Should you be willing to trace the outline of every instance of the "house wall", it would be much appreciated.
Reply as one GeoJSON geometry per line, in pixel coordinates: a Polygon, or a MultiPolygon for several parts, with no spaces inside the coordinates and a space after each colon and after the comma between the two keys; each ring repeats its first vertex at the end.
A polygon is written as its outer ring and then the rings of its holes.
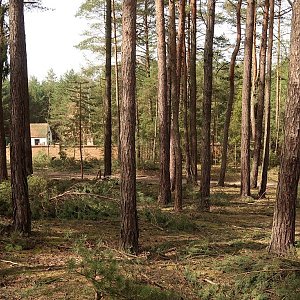
{"type": "MultiPolygon", "coordinates": [[[[42,145],[32,146],[32,155],[34,159],[34,157],[43,153],[47,155],[51,158],[53,159],[57,158],[61,158],[59,152],[62,151],[66,152],[67,156],[68,157],[73,158],[73,157],[77,160],[81,159],[80,158],[80,154],[79,147],[71,147],[73,148],[62,147],[58,144],[51,144],[53,145],[45,146],[47,145],[42,145]]],[[[103,159],[104,155],[104,151],[103,147],[93,146],[85,146],[82,148],[83,152],[83,159],[87,160],[90,159],[94,158],[99,159],[103,159]]],[[[112,152],[113,159],[117,159],[117,147],[113,147],[112,152]]],[[[10,156],[9,149],[9,147],[7,147],[7,159],[9,160],[10,156]]]]}

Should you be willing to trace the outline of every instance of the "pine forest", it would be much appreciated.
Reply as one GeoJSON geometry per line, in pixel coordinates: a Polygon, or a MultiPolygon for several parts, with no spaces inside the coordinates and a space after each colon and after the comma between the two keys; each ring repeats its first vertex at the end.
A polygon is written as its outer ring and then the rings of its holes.
{"type": "MultiPolygon", "coordinates": [[[[246,299],[295,300],[300,299],[300,71],[300,0],[78,0],[67,4],[77,12],[72,18],[83,25],[79,42],[73,46],[86,57],[79,68],[61,65],[65,71],[61,74],[51,67],[43,78],[31,74],[32,59],[28,60],[28,54],[34,46],[28,40],[26,26],[35,13],[42,19],[46,13],[56,22],[54,4],[49,1],[0,0],[0,299],[102,299],[197,300],[246,299]]],[[[52,58],[59,60],[59,54],[65,46],[63,40],[49,46],[52,58]]],[[[45,30],[46,22],[40,28],[41,33],[45,30]]],[[[44,53],[45,62],[50,57],[44,53]]],[[[65,23],[66,29],[73,25],[65,23]]]]}

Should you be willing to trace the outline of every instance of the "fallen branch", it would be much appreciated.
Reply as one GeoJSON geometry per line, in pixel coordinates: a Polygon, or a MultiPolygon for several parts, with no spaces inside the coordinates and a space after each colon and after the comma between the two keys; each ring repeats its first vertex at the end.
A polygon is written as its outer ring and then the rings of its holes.
{"type": "Polygon", "coordinates": [[[262,273],[263,272],[265,273],[272,272],[270,273],[274,272],[274,273],[278,272],[282,272],[286,271],[289,272],[296,271],[300,271],[300,269],[296,268],[289,268],[291,269],[286,269],[270,270],[260,270],[250,271],[246,272],[238,273],[229,277],[230,278],[237,276],[244,275],[249,275],[258,273],[262,273]]]}
{"type": "Polygon", "coordinates": [[[55,196],[49,199],[49,201],[57,200],[61,198],[75,196],[86,196],[93,197],[101,199],[110,200],[119,203],[119,200],[114,198],[109,197],[100,195],[98,194],[91,193],[77,192],[67,191],[63,193],[55,196]]]}
{"type": "Polygon", "coordinates": [[[204,281],[209,283],[213,285],[218,285],[218,284],[210,280],[205,278],[204,280],[203,278],[204,281]]]}
{"type": "Polygon", "coordinates": [[[140,275],[145,279],[146,283],[150,283],[150,284],[158,287],[163,290],[165,290],[165,287],[161,285],[155,281],[154,281],[147,276],[148,275],[142,274],[140,275]]]}
{"type": "Polygon", "coordinates": [[[1,262],[8,263],[14,265],[18,265],[22,266],[24,265],[16,262],[15,262],[7,260],[4,260],[0,259],[1,262]]]}

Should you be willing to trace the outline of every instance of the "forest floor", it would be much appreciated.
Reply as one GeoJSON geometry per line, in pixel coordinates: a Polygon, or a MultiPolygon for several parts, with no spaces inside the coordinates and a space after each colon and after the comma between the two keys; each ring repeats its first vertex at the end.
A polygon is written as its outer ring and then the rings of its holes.
{"type": "MultiPolygon", "coordinates": [[[[46,174],[49,181],[54,180],[64,184],[65,188],[60,191],[62,196],[54,199],[53,205],[58,205],[58,201],[70,201],[71,188],[78,184],[85,187],[84,193],[80,189],[77,196],[82,202],[86,201],[84,214],[79,217],[79,205],[75,209],[77,213],[64,211],[59,217],[33,220],[32,235],[28,238],[6,233],[5,227],[11,220],[6,217],[0,217],[0,299],[95,299],[95,288],[103,291],[103,299],[200,299],[300,299],[300,261],[297,255],[282,259],[268,254],[267,249],[270,238],[276,185],[276,170],[272,175],[266,199],[240,198],[238,180],[239,174],[233,169],[227,178],[227,186],[223,188],[216,186],[217,169],[213,169],[211,199],[211,212],[205,213],[197,211],[198,188],[184,186],[184,210],[180,213],[175,213],[171,205],[165,208],[157,207],[158,176],[156,172],[147,173],[139,173],[137,188],[138,201],[140,254],[136,256],[125,254],[118,250],[118,242],[120,226],[118,202],[119,196],[118,180],[106,180],[96,183],[92,175],[83,181],[79,180],[77,174],[70,176],[64,173],[46,174]],[[120,296],[113,288],[119,289],[118,278],[127,278],[140,284],[136,287],[135,296],[126,296],[125,288],[120,296]],[[93,211],[87,211],[88,203],[93,196],[101,203],[103,211],[98,215],[89,215],[93,211]],[[87,186],[98,184],[99,197],[93,193],[86,197],[87,186]],[[144,291],[142,286],[147,286],[148,290],[144,291]]],[[[300,239],[300,218],[297,212],[296,233],[296,241],[300,239]]],[[[299,247],[295,251],[300,254],[299,247]]]]}

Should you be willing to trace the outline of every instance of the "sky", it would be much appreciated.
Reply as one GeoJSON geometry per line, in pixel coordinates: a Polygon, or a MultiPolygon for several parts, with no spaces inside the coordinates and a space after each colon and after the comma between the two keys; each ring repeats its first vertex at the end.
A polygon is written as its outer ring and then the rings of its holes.
{"type": "Polygon", "coordinates": [[[67,71],[73,69],[80,72],[81,67],[87,63],[83,52],[73,47],[83,39],[81,35],[86,27],[86,20],[74,17],[78,9],[83,0],[43,0],[43,5],[55,10],[41,11],[26,11],[25,16],[25,23],[28,63],[28,71],[29,77],[34,76],[38,78],[38,80],[42,80],[46,77],[49,70],[53,69],[55,74],[59,77],[67,71]]]}

